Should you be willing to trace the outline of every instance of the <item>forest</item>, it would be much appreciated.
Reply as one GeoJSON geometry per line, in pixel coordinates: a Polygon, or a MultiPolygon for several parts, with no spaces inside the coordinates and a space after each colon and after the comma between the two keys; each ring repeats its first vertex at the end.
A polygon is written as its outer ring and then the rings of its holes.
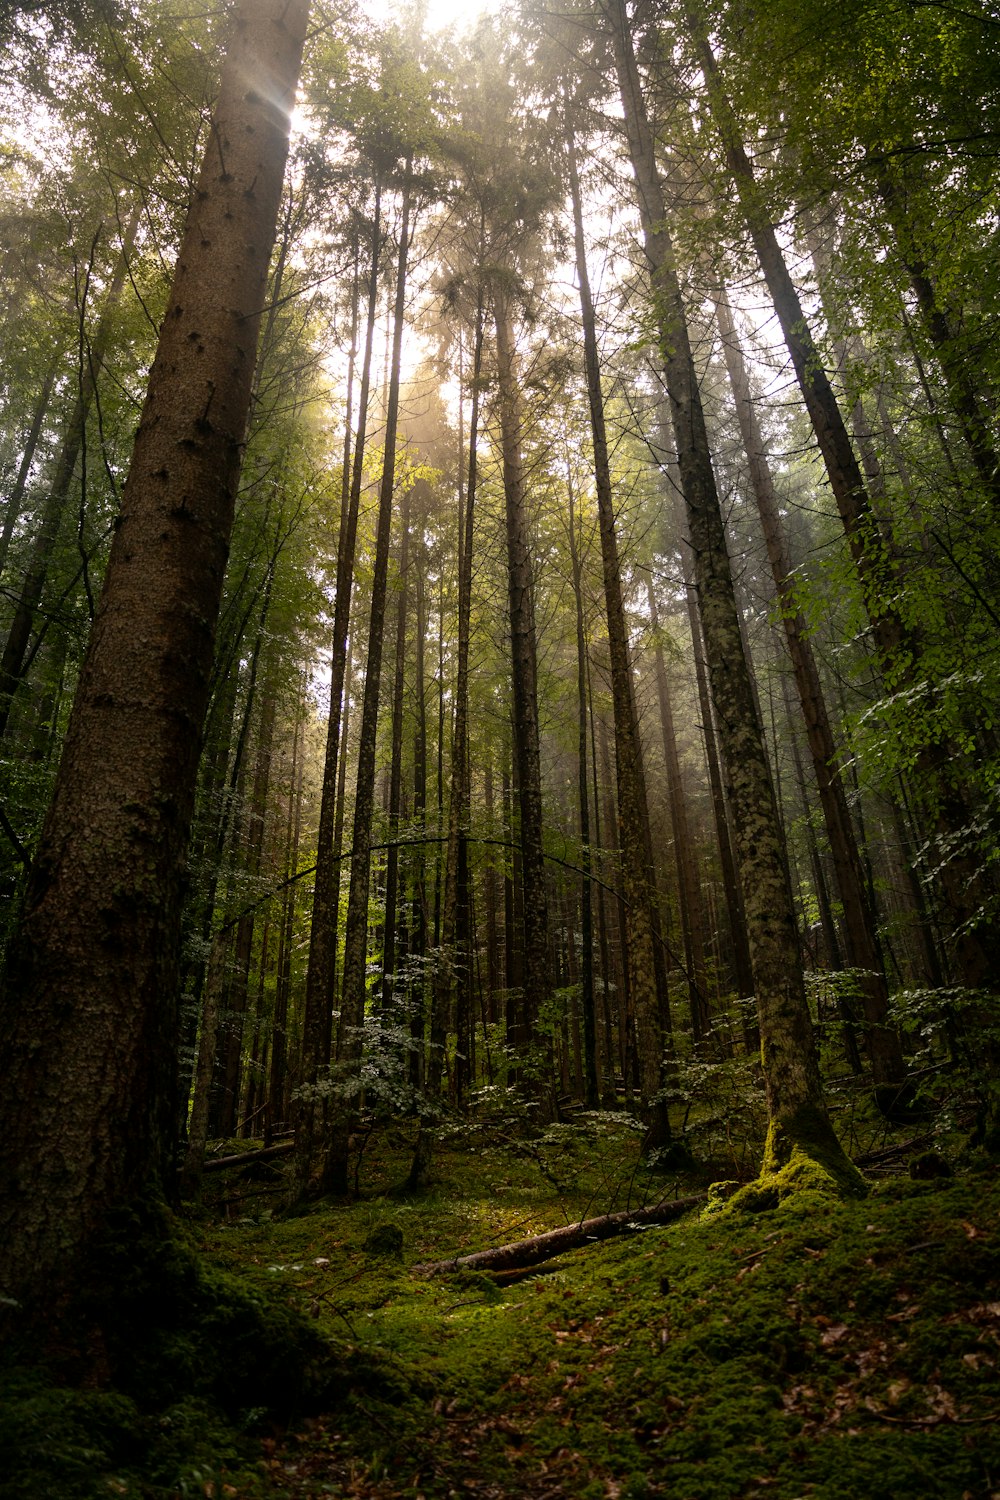
{"type": "Polygon", "coordinates": [[[0,1495],[664,1497],[989,1497],[999,1491],[1000,809],[1000,10],[984,0],[509,0],[491,6],[315,0],[0,0],[0,1236],[0,1495]]]}

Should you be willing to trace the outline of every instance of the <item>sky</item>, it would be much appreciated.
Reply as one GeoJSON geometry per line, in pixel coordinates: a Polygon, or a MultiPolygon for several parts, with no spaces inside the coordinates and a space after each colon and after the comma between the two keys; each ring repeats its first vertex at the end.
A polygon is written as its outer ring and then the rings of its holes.
{"type": "MultiPolygon", "coordinates": [[[[470,29],[483,12],[492,8],[490,0],[426,0],[424,30],[431,32],[441,31],[453,27],[460,31],[470,29]]],[[[398,0],[365,0],[364,9],[376,20],[381,20],[408,7],[398,0]]]]}

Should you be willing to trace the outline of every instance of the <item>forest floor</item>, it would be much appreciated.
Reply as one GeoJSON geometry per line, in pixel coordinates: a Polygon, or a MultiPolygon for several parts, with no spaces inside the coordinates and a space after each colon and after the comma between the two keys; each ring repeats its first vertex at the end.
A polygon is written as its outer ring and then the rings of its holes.
{"type": "Polygon", "coordinates": [[[637,1137],[623,1117],[587,1116],[528,1140],[498,1119],[439,1133],[427,1190],[404,1196],[413,1132],[397,1125],[372,1132],[360,1164],[360,1198],[284,1218],[277,1212],[280,1162],[207,1175],[205,1208],[190,1227],[202,1254],[263,1303],[283,1300],[302,1310],[334,1349],[341,1394],[312,1404],[311,1414],[276,1423],[264,1399],[220,1417],[195,1399],[141,1415],[146,1451],[118,1442],[104,1406],[76,1410],[76,1429],[37,1394],[0,1391],[10,1422],[0,1425],[0,1469],[19,1476],[0,1490],[21,1500],[75,1500],[76,1496],[205,1497],[213,1500],[318,1500],[322,1497],[618,1500],[734,1500],[738,1497],[837,1500],[998,1500],[1000,1480],[1000,1179],[983,1159],[944,1179],[877,1178],[866,1201],[837,1204],[805,1192],[757,1218],[691,1213],[678,1222],[576,1250],[510,1281],[468,1270],[430,1277],[413,1275],[413,1265],[513,1241],[585,1217],[705,1190],[706,1177],[654,1175],[639,1166],[637,1137]]]}

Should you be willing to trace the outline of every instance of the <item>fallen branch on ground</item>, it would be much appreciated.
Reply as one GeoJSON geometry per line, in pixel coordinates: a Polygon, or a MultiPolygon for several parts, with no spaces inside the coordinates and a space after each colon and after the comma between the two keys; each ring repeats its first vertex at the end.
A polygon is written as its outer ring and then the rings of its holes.
{"type": "Polygon", "coordinates": [[[247,1165],[253,1163],[267,1161],[294,1150],[294,1140],[288,1140],[266,1148],[260,1148],[243,1153],[223,1157],[207,1158],[203,1165],[203,1172],[217,1171],[226,1168],[247,1165]]]}
{"type": "Polygon", "coordinates": [[[613,1213],[577,1222],[551,1231],[498,1247],[412,1267],[412,1274],[427,1277],[463,1269],[478,1270],[506,1270],[538,1264],[563,1252],[651,1225],[666,1224],[706,1200],[704,1194],[666,1200],[650,1207],[613,1213]]]}

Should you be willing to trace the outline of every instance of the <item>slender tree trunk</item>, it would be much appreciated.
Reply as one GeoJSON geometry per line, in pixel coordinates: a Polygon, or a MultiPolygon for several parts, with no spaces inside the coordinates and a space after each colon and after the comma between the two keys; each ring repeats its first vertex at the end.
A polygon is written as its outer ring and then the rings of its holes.
{"type": "Polygon", "coordinates": [[[296,912],[296,888],[290,880],[298,865],[304,781],[302,760],[303,720],[297,716],[293,741],[290,778],[288,830],[285,857],[285,886],[278,942],[274,1006],[272,1020],[267,1097],[264,1111],[263,1134],[265,1145],[270,1147],[277,1126],[286,1124],[286,1102],[289,1097],[289,1015],[291,991],[291,968],[296,912]]]}
{"type": "MultiPolygon", "coordinates": [[[[366,992],[366,966],[376,748],[395,469],[401,359],[410,228],[410,165],[407,161],[403,186],[392,344],[376,539],[367,658],[359,743],[351,870],[344,947],[341,1017],[337,1041],[337,1058],[348,1076],[355,1076],[360,1066],[366,992]]],[[[338,1110],[326,1163],[323,1187],[340,1195],[347,1191],[349,1108],[338,1110]]]]}
{"type": "MultiPolygon", "coordinates": [[[[235,935],[232,973],[226,994],[225,1041],[222,1059],[216,1132],[222,1139],[234,1136],[237,1127],[243,1052],[244,1022],[248,1006],[250,973],[255,929],[255,912],[240,916],[235,935]]],[[[260,875],[273,750],[277,685],[271,680],[267,685],[263,695],[253,783],[245,844],[246,848],[244,869],[252,890],[260,875]]]]}
{"type": "MultiPolygon", "coordinates": [[[[583,1050],[580,1094],[590,1109],[598,1108],[600,1101],[596,1056],[596,1026],[593,957],[593,907],[591,869],[592,864],[588,759],[588,704],[587,645],[583,603],[582,560],[577,539],[573,483],[567,455],[567,472],[569,511],[568,529],[576,621],[577,669],[577,785],[582,874],[580,896],[581,928],[581,960],[580,1009],[582,1013],[583,1050]]],[[[573,949],[572,924],[570,930],[570,948],[573,949]]],[[[580,1049],[577,1035],[577,1054],[580,1049]]]]}
{"type": "MultiPolygon", "coordinates": [[[[616,1065],[610,997],[611,983],[611,969],[605,891],[606,882],[605,863],[602,852],[599,863],[602,876],[598,889],[598,930],[601,977],[601,1013],[603,1045],[603,1066],[600,1071],[602,1103],[608,1108],[615,1109],[617,1100],[615,1085],[616,1065]]],[[[599,852],[604,849],[601,826],[600,789],[598,778],[594,702],[588,659],[588,691],[591,774],[594,818],[594,846],[599,852]]]]}
{"type": "Polygon", "coordinates": [[[983,371],[977,371],[975,379],[955,339],[952,316],[941,298],[932,274],[920,250],[907,203],[906,182],[900,171],[894,171],[888,159],[869,154],[868,163],[894,239],[897,252],[908,274],[924,329],[937,358],[948,394],[948,398],[995,516],[1000,512],[1000,465],[992,437],[988,415],[989,398],[984,403],[982,389],[983,371]]]}
{"type": "Polygon", "coordinates": [[[0,1227],[5,1245],[2,1320],[54,1316],[85,1252],[113,1208],[160,1180],[167,1186],[175,1121],[174,1084],[178,1035],[178,961],[185,864],[218,613],[287,147],[288,127],[309,8],[307,0],[246,0],[235,11],[204,163],[190,210],[137,437],[101,598],[17,938],[8,957],[0,1022],[0,1227]]]}
{"type": "Polygon", "coordinates": [[[654,660],[664,757],[674,841],[693,1039],[696,1047],[701,1049],[710,1025],[710,1017],[706,981],[704,942],[705,923],[696,852],[688,818],[675,731],[673,713],[660,632],[658,608],[651,575],[647,575],[647,597],[654,640],[654,660]]]}
{"type": "Polygon", "coordinates": [[[642,1102],[651,1123],[650,1146],[661,1146],[670,1140],[669,1117],[661,1094],[668,1018],[662,955],[656,949],[657,933],[654,912],[656,898],[642,750],[633,689],[617,541],[594,308],[587,265],[581,194],[572,132],[567,121],[567,150],[573,203],[577,277],[579,284],[598,511],[611,672],[620,841],[631,856],[622,862],[625,908],[625,955],[638,1031],[642,1102]]]}
{"type": "Polygon", "coordinates": [[[536,1024],[549,992],[548,922],[542,837],[542,809],[533,577],[521,444],[522,417],[517,382],[511,312],[503,289],[494,288],[494,317],[496,333],[503,476],[506,505],[509,623],[512,658],[512,708],[519,818],[518,840],[523,908],[523,986],[507,1041],[523,1069],[533,1042],[536,1024]]]}
{"type": "Polygon", "coordinates": [[[401,819],[404,696],[409,585],[409,563],[411,512],[411,493],[408,488],[403,494],[400,521],[399,565],[397,583],[395,656],[392,704],[391,755],[387,817],[389,847],[386,852],[385,905],[383,942],[381,1004],[384,1011],[393,1012],[396,989],[396,938],[400,852],[394,841],[398,839],[401,819]]]}
{"type": "Polygon", "coordinates": [[[45,375],[35,403],[28,432],[26,436],[20,464],[5,507],[3,527],[0,536],[0,578],[4,573],[13,532],[21,513],[28,480],[41,431],[48,409],[58,369],[58,360],[53,360],[45,375]]]}
{"type": "Polygon", "coordinates": [[[769,1118],[763,1172],[775,1171],[802,1156],[821,1161],[843,1188],[856,1190],[860,1179],[836,1138],[824,1104],[815,1045],[803,982],[794,908],[763,734],[755,712],[697,378],[651,134],[641,90],[624,0],[609,0],[604,10],[610,21],[630,154],[635,175],[645,248],[651,274],[659,340],[683,492],[712,692],[731,789],[739,869],[748,926],[769,1118]]]}
{"type": "Polygon", "coordinates": [[[77,394],[58,453],[48,490],[34,533],[34,542],[0,662],[0,740],[5,735],[15,695],[24,675],[29,641],[44,589],[84,440],[84,435],[112,330],[112,321],[127,277],[128,259],[139,223],[139,210],[135,211],[128,226],[104,300],[104,306],[93,340],[88,344],[83,333],[84,306],[80,310],[80,343],[77,394]]]}
{"type": "Polygon", "coordinates": [[[337,790],[347,761],[342,751],[342,722],[346,715],[345,687],[348,669],[350,614],[360,499],[363,481],[374,335],[377,314],[379,253],[381,246],[381,181],[376,177],[369,272],[365,340],[352,464],[350,431],[360,289],[355,266],[340,518],[331,661],[330,703],[321,798],[303,1027],[302,1084],[304,1090],[293,1106],[296,1138],[295,1173],[298,1193],[310,1199],[322,1191],[323,1163],[318,1151],[326,1112],[323,1100],[310,1093],[330,1059],[333,1003],[335,994],[340,886],[340,842],[335,836],[336,815],[344,800],[337,790]]]}
{"type": "MultiPolygon", "coordinates": [[[[469,1081],[468,1055],[471,1049],[472,1024],[470,1010],[471,979],[467,929],[468,883],[467,843],[470,815],[468,708],[475,507],[477,495],[480,391],[484,337],[484,297],[480,283],[475,311],[471,381],[471,404],[467,477],[464,489],[464,515],[460,510],[460,527],[457,655],[454,706],[448,834],[442,928],[442,951],[434,991],[434,1006],[438,1016],[434,1029],[438,1036],[442,1028],[441,1016],[447,1014],[453,979],[456,992],[457,1042],[456,1093],[460,1103],[469,1081]],[[463,944],[457,941],[462,926],[463,944]]],[[[480,225],[480,249],[485,235],[482,219],[480,225]]]]}
{"type": "MultiPolygon", "coordinates": [[[[413,819],[418,836],[424,832],[426,825],[427,768],[427,729],[425,661],[426,597],[425,581],[426,549],[421,544],[415,582],[415,697],[413,819]]],[[[425,1032],[426,1026],[426,985],[423,966],[421,962],[417,966],[411,1001],[411,1044],[409,1078],[414,1089],[421,1089],[427,1077],[430,1091],[435,1097],[440,1089],[440,1052],[437,1063],[427,1061],[425,1032]]],[[[413,860],[413,917],[410,944],[411,955],[422,960],[426,950],[427,914],[426,889],[426,861],[423,848],[416,848],[413,860]]]]}

